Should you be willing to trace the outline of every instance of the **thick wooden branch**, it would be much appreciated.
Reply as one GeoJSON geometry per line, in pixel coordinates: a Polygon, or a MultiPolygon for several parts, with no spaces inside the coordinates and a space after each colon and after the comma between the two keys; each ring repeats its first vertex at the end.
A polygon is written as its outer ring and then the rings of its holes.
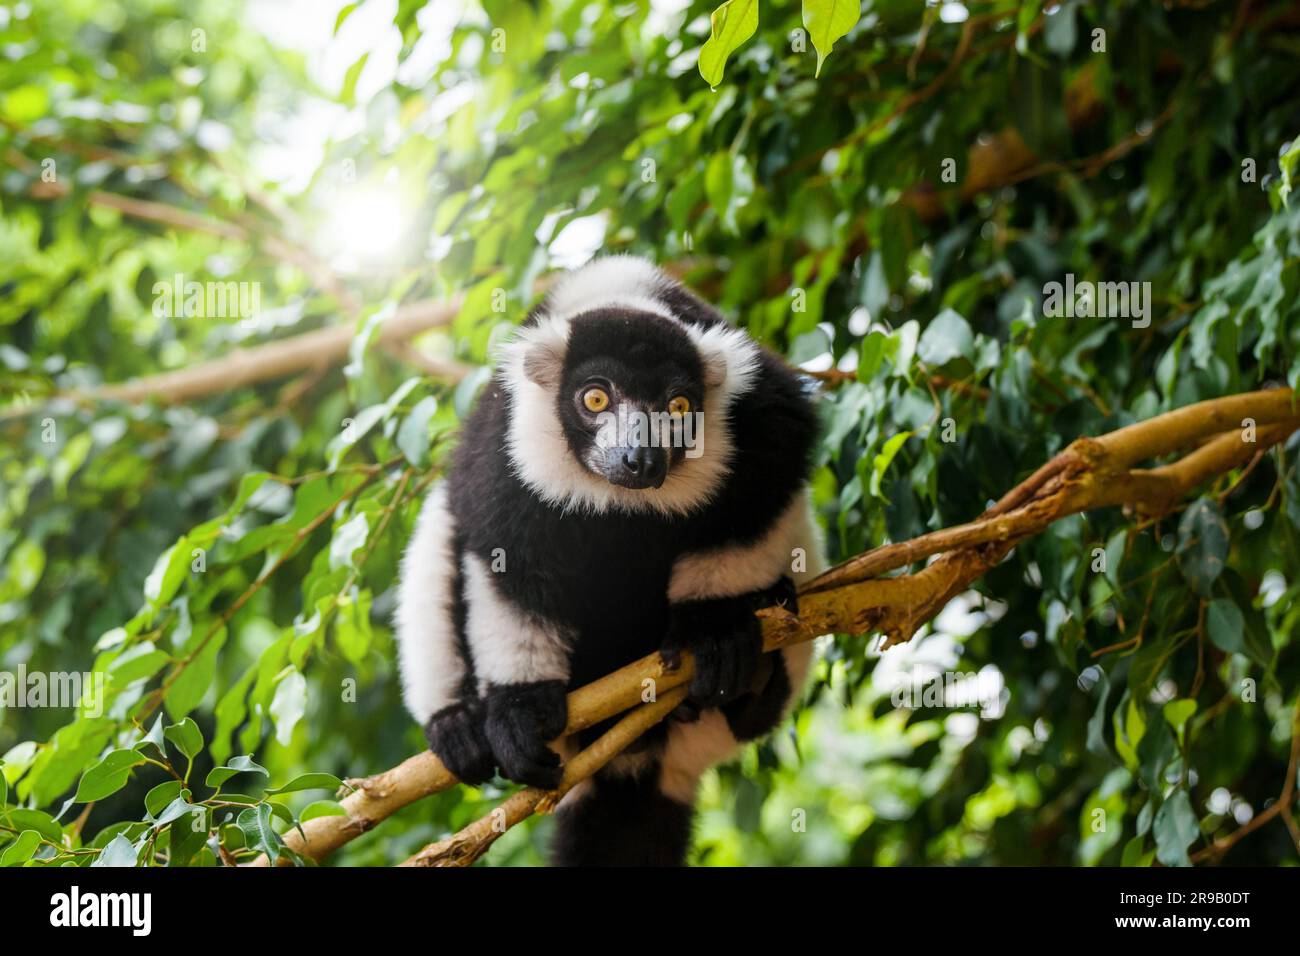
{"type": "MultiPolygon", "coordinates": [[[[126,382],[67,393],[61,396],[75,401],[104,400],[135,402],[157,399],[166,402],[183,402],[312,369],[339,364],[345,360],[356,331],[351,323],[319,329],[246,349],[237,349],[220,358],[176,370],[126,382]]],[[[376,340],[381,345],[406,341],[426,330],[450,323],[460,310],[463,300],[458,297],[448,301],[428,300],[402,306],[377,329],[376,340]]]]}
{"type": "MultiPolygon", "coordinates": [[[[1092,508],[1122,505],[1141,515],[1161,514],[1207,480],[1231,471],[1300,428],[1292,391],[1279,388],[1196,403],[1096,438],[1080,438],[1002,498],[977,521],[902,543],[887,545],[845,563],[806,585],[801,591],[798,618],[778,607],[760,611],[767,652],[828,633],[883,633],[886,646],[906,641],[949,601],[1003,559],[1019,541],[1038,533],[1057,519],[1092,508]],[[1199,443],[1204,443],[1177,462],[1147,470],[1133,470],[1135,464],[1199,443]],[[918,572],[891,577],[877,576],[934,555],[940,555],[918,572]],[[1242,426],[1249,419],[1259,430],[1242,426]]],[[[456,781],[432,754],[425,752],[393,769],[353,783],[358,789],[342,801],[348,816],[320,817],[285,835],[286,843],[297,852],[319,860],[407,804],[453,785],[456,781]]],[[[677,671],[668,670],[654,653],[570,694],[567,736],[637,706],[649,681],[660,701],[690,679],[691,664],[688,654],[677,671]]],[[[459,840],[460,834],[417,856],[421,865],[460,858],[483,839],[481,828],[459,840]]],[[[537,808],[537,799],[515,795],[506,802],[506,818],[523,820],[537,808]]]]}
{"type": "Polygon", "coordinates": [[[649,729],[663,719],[686,698],[686,688],[679,687],[658,696],[655,700],[636,707],[591,745],[565,762],[564,776],[559,789],[548,792],[529,787],[514,794],[491,812],[445,840],[427,846],[403,863],[402,866],[468,866],[481,857],[505,831],[537,812],[550,812],[571,789],[594,774],[649,729]]]}

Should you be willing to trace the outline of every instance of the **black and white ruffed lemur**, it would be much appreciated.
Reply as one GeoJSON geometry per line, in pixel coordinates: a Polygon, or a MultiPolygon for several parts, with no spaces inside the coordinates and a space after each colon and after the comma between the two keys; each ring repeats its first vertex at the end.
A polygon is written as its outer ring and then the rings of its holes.
{"type": "MultiPolygon", "coordinates": [[[[796,581],[823,570],[821,540],[811,513],[807,485],[817,426],[810,384],[680,284],[641,258],[603,257],[564,278],[503,349],[499,366],[464,425],[449,473],[428,495],[402,563],[396,621],[405,704],[423,726],[431,749],[463,782],[482,783],[498,771],[510,780],[551,789],[561,780],[560,755],[545,745],[566,727],[566,693],[658,649],[671,661],[688,649],[696,661],[687,701],[630,749],[567,794],[557,809],[552,861],[556,865],[678,865],[686,860],[696,784],[704,771],[779,724],[803,684],[812,650],[806,642],[763,658],[756,609],[779,602],[794,610],[796,581]],[[618,410],[694,417],[699,424],[691,447],[607,427],[618,410]]],[[[608,722],[578,735],[583,747],[610,726],[608,722]]]]}

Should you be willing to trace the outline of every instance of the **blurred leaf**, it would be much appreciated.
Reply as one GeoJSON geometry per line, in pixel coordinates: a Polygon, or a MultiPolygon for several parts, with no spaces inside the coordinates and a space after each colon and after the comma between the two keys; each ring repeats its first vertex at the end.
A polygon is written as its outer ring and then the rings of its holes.
{"type": "Polygon", "coordinates": [[[1196,593],[1205,598],[1210,597],[1211,587],[1225,566],[1229,543],[1229,531],[1217,503],[1208,498],[1200,498],[1187,508],[1179,522],[1178,529],[1177,561],[1184,577],[1196,593]]]}
{"type": "Polygon", "coordinates": [[[1199,835],[1198,823],[1187,792],[1179,789],[1167,799],[1156,813],[1153,831],[1157,845],[1157,859],[1166,866],[1190,866],[1187,850],[1199,835]]]}

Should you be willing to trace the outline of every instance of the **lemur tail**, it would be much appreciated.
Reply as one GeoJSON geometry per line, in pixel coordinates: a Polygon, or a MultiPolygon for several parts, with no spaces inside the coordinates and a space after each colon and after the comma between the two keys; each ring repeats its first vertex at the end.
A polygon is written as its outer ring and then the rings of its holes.
{"type": "Polygon", "coordinates": [[[692,808],[664,794],[659,786],[657,773],[607,776],[600,773],[562,803],[555,815],[556,831],[551,849],[551,864],[557,866],[684,866],[691,835],[692,808]]]}

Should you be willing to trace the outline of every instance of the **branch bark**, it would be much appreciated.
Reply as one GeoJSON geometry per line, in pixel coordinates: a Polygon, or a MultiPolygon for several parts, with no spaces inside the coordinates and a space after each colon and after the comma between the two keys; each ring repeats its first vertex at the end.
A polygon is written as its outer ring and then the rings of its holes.
{"type": "MultiPolygon", "coordinates": [[[[135,402],[157,399],[167,402],[182,402],[315,368],[337,364],[345,360],[356,330],[351,323],[319,329],[246,349],[237,349],[222,357],[177,370],[120,383],[66,393],[58,397],[79,401],[111,400],[135,402]]],[[[376,332],[376,341],[382,345],[406,341],[429,329],[450,323],[460,310],[464,299],[456,297],[448,301],[428,300],[401,306],[376,332]]]]}
{"type": "MultiPolygon", "coordinates": [[[[1142,516],[1162,515],[1203,482],[1235,469],[1300,428],[1300,414],[1290,389],[1275,389],[1200,402],[1095,438],[1080,438],[1011,491],[976,521],[868,552],[811,581],[801,590],[798,618],[777,607],[760,611],[766,652],[832,632],[855,634],[882,633],[886,647],[907,641],[951,599],[1006,557],[1019,541],[1036,534],[1056,520],[1087,509],[1120,505],[1142,516]],[[1174,463],[1144,470],[1132,466],[1200,443],[1204,443],[1174,463]],[[935,555],[940,556],[915,573],[883,578],[878,575],[935,555]]],[[[386,772],[353,783],[358,788],[341,802],[349,815],[318,818],[284,836],[293,850],[318,861],[405,805],[455,784],[455,778],[427,751],[386,772]]],[[[692,665],[688,654],[677,671],[668,671],[658,654],[652,654],[570,694],[567,736],[638,705],[648,680],[660,702],[689,681],[692,665]]],[[[502,831],[492,827],[520,821],[536,810],[543,798],[527,790],[508,798],[496,814],[412,857],[411,865],[431,865],[476,859],[502,831]]],[[[566,765],[565,790],[603,765],[600,752],[580,754],[566,765]]],[[[621,727],[628,734],[659,711],[641,707],[590,748],[592,752],[621,727]]]]}

